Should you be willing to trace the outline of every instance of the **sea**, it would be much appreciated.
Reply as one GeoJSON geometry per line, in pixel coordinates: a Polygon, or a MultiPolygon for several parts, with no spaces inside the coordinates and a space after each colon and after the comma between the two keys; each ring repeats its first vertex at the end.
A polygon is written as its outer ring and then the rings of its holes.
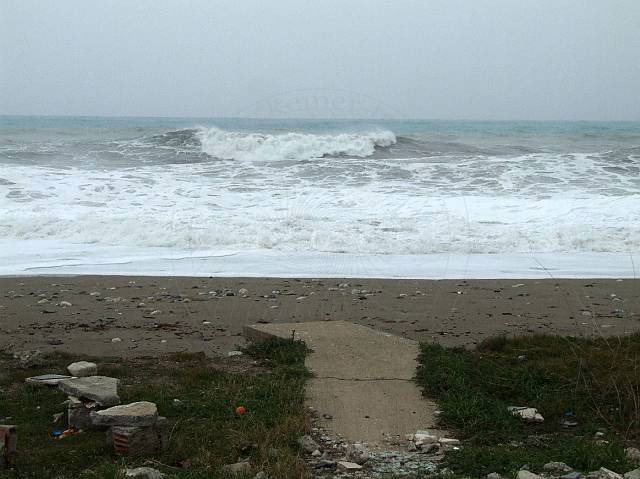
{"type": "Polygon", "coordinates": [[[55,117],[0,116],[0,275],[124,274],[128,275],[431,278],[492,278],[635,277],[640,271],[640,122],[587,122],[241,119],[55,117]]]}

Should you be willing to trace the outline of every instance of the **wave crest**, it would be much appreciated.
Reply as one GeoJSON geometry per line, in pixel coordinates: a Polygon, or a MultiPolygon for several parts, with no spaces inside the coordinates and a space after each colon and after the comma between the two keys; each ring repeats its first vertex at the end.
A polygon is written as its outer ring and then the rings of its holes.
{"type": "Polygon", "coordinates": [[[197,133],[203,152],[218,159],[235,160],[261,160],[266,161],[294,159],[300,160],[335,156],[367,157],[372,155],[377,147],[387,147],[396,143],[396,137],[393,132],[386,130],[362,133],[318,134],[289,133],[277,134],[245,133],[222,130],[215,128],[200,128],[197,133]]]}

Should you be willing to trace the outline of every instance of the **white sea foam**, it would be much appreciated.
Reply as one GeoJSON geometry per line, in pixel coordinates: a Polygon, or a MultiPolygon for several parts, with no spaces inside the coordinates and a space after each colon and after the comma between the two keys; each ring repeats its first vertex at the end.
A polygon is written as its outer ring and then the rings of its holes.
{"type": "Polygon", "coordinates": [[[601,275],[606,261],[619,261],[609,271],[629,276],[635,265],[625,259],[640,251],[640,178],[636,156],[610,158],[607,153],[534,153],[519,155],[478,153],[462,146],[452,153],[436,153],[384,129],[358,133],[262,133],[203,128],[178,130],[115,141],[80,147],[65,143],[42,161],[38,144],[25,157],[11,141],[5,155],[37,163],[4,162],[0,171],[0,261],[0,274],[27,272],[139,272],[175,274],[212,274],[217,268],[225,274],[288,274],[324,274],[352,276],[383,275],[386,264],[391,276],[430,276],[426,269],[447,263],[446,257],[462,266],[470,255],[485,259],[474,262],[481,276],[490,254],[513,259],[514,264],[496,259],[494,275],[524,275],[531,270],[530,258],[544,256],[566,274],[586,274],[578,262],[562,263],[561,256],[586,258],[601,275]]]}
{"type": "Polygon", "coordinates": [[[376,147],[388,147],[396,142],[396,138],[393,132],[386,130],[362,133],[319,134],[305,133],[262,134],[258,133],[246,133],[234,131],[227,131],[213,127],[214,128],[200,128],[197,132],[204,152],[215,158],[226,159],[272,161],[287,159],[308,159],[339,155],[362,157],[370,156],[374,151],[376,147]]]}

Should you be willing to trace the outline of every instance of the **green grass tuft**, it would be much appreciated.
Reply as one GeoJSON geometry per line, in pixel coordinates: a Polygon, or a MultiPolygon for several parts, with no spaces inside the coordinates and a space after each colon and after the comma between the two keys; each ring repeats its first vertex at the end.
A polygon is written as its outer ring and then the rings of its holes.
{"type": "Polygon", "coordinates": [[[57,441],[50,434],[57,425],[52,424],[52,415],[63,411],[64,394],[56,389],[30,387],[23,382],[26,377],[47,372],[62,372],[74,358],[70,356],[48,356],[48,367],[23,371],[12,369],[9,357],[0,358],[0,416],[11,416],[10,422],[19,426],[18,453],[14,469],[0,472],[1,478],[119,478],[123,468],[144,465],[158,468],[169,478],[221,478],[221,465],[249,459],[255,472],[263,470],[274,478],[304,478],[307,474],[296,440],[307,431],[308,425],[304,405],[304,386],[308,373],[304,367],[306,348],[302,343],[290,341],[276,341],[246,348],[249,353],[266,366],[257,368],[245,360],[230,361],[209,359],[202,355],[178,354],[156,359],[123,360],[117,359],[96,359],[101,374],[121,378],[120,395],[123,403],[145,400],[157,403],[160,413],[169,419],[171,435],[169,447],[165,452],[152,457],[121,458],[105,445],[105,432],[89,431],[57,441]],[[236,406],[244,406],[248,411],[243,416],[235,413],[236,406]]]}
{"type": "Polygon", "coordinates": [[[633,468],[624,456],[624,444],[640,438],[640,334],[623,338],[591,340],[550,336],[537,336],[508,339],[504,336],[484,341],[477,350],[448,349],[438,345],[423,345],[417,379],[427,396],[436,399],[442,412],[440,419],[443,427],[454,430],[465,441],[463,449],[447,455],[448,465],[457,473],[479,477],[491,472],[512,474],[525,464],[535,469],[550,461],[563,461],[575,468],[586,471],[604,467],[623,472],[633,468]],[[546,419],[543,424],[528,424],[510,414],[506,408],[511,405],[536,407],[546,419]],[[608,444],[598,444],[593,435],[598,430],[607,431],[608,444]],[[560,424],[564,420],[577,421],[577,427],[565,428],[560,424]]]}

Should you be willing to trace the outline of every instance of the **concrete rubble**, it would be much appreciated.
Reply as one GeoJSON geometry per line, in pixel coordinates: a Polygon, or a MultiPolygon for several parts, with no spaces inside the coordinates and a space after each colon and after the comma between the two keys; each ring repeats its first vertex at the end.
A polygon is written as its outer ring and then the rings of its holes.
{"type": "Polygon", "coordinates": [[[101,427],[120,426],[152,426],[156,423],[158,416],[158,411],[155,403],[143,401],[113,407],[90,413],[91,422],[95,426],[101,427]]]}
{"type": "Polygon", "coordinates": [[[166,417],[158,416],[154,424],[149,426],[112,426],[107,431],[107,445],[113,446],[117,454],[127,456],[156,453],[161,451],[166,448],[168,437],[168,433],[167,429],[168,423],[166,417]]]}
{"type": "Polygon", "coordinates": [[[117,392],[119,381],[118,379],[104,376],[88,376],[90,377],[75,378],[64,380],[59,383],[58,387],[66,394],[74,397],[94,401],[101,406],[106,407],[110,407],[120,404],[120,399],[117,392]]]}

